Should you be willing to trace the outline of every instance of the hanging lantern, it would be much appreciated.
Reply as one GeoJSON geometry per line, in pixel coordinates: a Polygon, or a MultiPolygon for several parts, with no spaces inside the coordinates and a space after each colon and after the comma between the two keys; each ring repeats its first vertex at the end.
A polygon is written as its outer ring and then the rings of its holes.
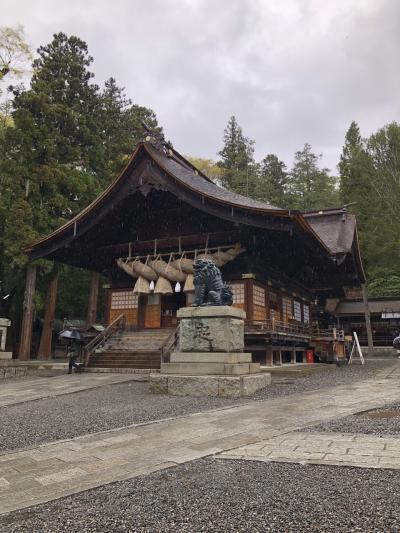
{"type": "Polygon", "coordinates": [[[152,280],[149,285],[149,287],[150,291],[154,291],[155,285],[153,280],[152,280]]]}
{"type": "Polygon", "coordinates": [[[178,281],[175,286],[175,292],[177,293],[181,292],[181,285],[178,281]]]}

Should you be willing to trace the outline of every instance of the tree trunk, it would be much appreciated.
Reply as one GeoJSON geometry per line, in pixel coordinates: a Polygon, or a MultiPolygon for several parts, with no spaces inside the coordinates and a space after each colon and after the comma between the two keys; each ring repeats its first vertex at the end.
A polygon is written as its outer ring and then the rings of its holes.
{"type": "Polygon", "coordinates": [[[46,297],[44,321],[38,355],[38,359],[50,359],[52,354],[52,329],[55,316],[56,303],[58,280],[58,271],[55,271],[50,279],[47,291],[46,297]]]}
{"type": "Polygon", "coordinates": [[[33,297],[35,292],[36,274],[36,265],[30,264],[27,269],[26,284],[23,305],[23,313],[20,337],[19,354],[19,360],[25,361],[30,359],[32,338],[33,319],[34,309],[33,297]]]}
{"type": "Polygon", "coordinates": [[[371,324],[369,307],[367,295],[367,289],[366,284],[362,284],[362,291],[364,307],[365,319],[367,333],[368,347],[368,352],[367,352],[369,356],[372,355],[373,351],[373,340],[371,324]]]}
{"type": "Polygon", "coordinates": [[[100,274],[97,272],[92,272],[91,285],[88,305],[87,318],[87,326],[89,327],[96,322],[97,312],[97,307],[99,284],[100,274]]]}

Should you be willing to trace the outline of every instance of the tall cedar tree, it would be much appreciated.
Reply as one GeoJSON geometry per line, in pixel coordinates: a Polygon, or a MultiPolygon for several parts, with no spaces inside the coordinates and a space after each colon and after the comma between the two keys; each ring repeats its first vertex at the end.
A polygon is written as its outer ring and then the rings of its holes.
{"type": "Polygon", "coordinates": [[[99,97],[100,101],[99,122],[103,149],[101,160],[103,166],[102,171],[105,180],[104,185],[108,185],[111,177],[115,176],[121,168],[127,161],[138,141],[143,138],[143,121],[152,129],[161,131],[157,124],[156,114],[148,108],[136,105],[124,94],[124,89],[117,86],[115,78],[110,78],[105,82],[105,86],[99,97]]]}
{"type": "Polygon", "coordinates": [[[221,181],[223,186],[240,194],[248,196],[254,196],[256,181],[256,166],[254,160],[254,141],[244,136],[241,128],[238,124],[235,116],[232,116],[229,121],[224,131],[224,135],[223,139],[224,145],[222,149],[218,154],[220,158],[218,165],[223,168],[223,172],[221,181]]]}
{"type": "Polygon", "coordinates": [[[355,154],[351,160],[353,175],[359,178],[353,183],[352,199],[357,202],[353,209],[358,216],[360,228],[360,240],[369,280],[369,295],[398,295],[400,290],[400,219],[398,215],[398,207],[400,200],[400,125],[394,122],[380,129],[362,144],[362,150],[355,154]]]}
{"type": "Polygon", "coordinates": [[[286,191],[288,183],[288,175],[285,163],[278,158],[275,154],[268,154],[259,165],[259,170],[255,193],[256,198],[278,207],[286,207],[287,202],[286,191]]]}
{"type": "Polygon", "coordinates": [[[355,200],[354,196],[357,195],[359,190],[363,185],[364,180],[361,162],[363,155],[364,149],[358,124],[354,120],[346,133],[345,142],[338,167],[340,175],[340,195],[343,203],[349,203],[355,200]]]}
{"type": "Polygon", "coordinates": [[[288,184],[288,190],[290,207],[304,211],[335,206],[339,203],[339,195],[336,186],[336,182],[335,178],[330,176],[327,169],[320,169],[318,165],[319,157],[311,151],[311,145],[306,143],[301,151],[296,152],[293,167],[290,173],[288,184]]]}
{"type": "MultiPolygon", "coordinates": [[[[145,119],[152,128],[157,126],[156,117],[151,110],[133,105],[110,78],[102,92],[92,81],[93,75],[89,69],[92,61],[86,43],[76,37],[60,33],[55,35],[51,43],[38,49],[38,56],[33,63],[34,72],[29,91],[19,87],[14,88],[13,119],[15,127],[6,128],[0,151],[0,262],[3,290],[9,290],[16,286],[23,288],[23,268],[27,260],[22,251],[23,246],[58,227],[90,203],[113,178],[143,133],[140,120],[145,119]]],[[[71,304],[65,304],[75,282],[80,283],[76,276],[84,277],[87,289],[88,279],[87,273],[65,272],[59,293],[58,310],[62,316],[84,316],[88,291],[81,291],[71,304]]],[[[50,267],[43,264],[39,272],[44,273],[50,267]]],[[[39,304],[42,299],[39,291],[37,295],[39,304]]]]}

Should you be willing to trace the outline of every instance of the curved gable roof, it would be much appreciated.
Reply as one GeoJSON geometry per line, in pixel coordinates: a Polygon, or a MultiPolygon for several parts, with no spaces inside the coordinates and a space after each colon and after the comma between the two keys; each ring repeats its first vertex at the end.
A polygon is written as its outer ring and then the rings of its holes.
{"type": "Polygon", "coordinates": [[[344,259],[347,254],[352,253],[360,279],[363,283],[366,278],[362,262],[359,245],[356,219],[355,215],[349,213],[343,208],[335,208],[323,210],[303,213],[304,218],[306,219],[314,231],[327,246],[333,256],[340,257],[344,259]]]}

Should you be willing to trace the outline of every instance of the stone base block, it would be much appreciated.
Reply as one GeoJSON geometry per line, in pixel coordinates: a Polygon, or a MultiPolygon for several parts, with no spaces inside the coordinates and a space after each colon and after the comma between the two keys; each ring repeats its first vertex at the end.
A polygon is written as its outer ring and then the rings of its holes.
{"type": "Polygon", "coordinates": [[[180,320],[179,347],[179,352],[241,352],[244,348],[244,322],[245,314],[243,310],[228,306],[206,306],[194,308],[192,307],[178,309],[177,316],[180,320]]]}
{"type": "Polygon", "coordinates": [[[214,352],[172,352],[170,359],[170,363],[225,363],[229,364],[248,363],[252,363],[252,357],[251,353],[246,353],[240,352],[236,353],[214,352]]]}
{"type": "Polygon", "coordinates": [[[200,363],[192,362],[187,362],[185,363],[162,363],[160,370],[161,374],[178,374],[199,376],[200,375],[223,375],[227,376],[236,375],[242,375],[258,373],[260,372],[260,363],[240,363],[234,364],[209,362],[209,363],[202,362],[200,363]]]}
{"type": "Polygon", "coordinates": [[[12,352],[10,352],[0,351],[0,360],[7,360],[12,359],[12,352]]]}
{"type": "Polygon", "coordinates": [[[267,373],[260,373],[256,374],[241,376],[225,376],[215,375],[201,376],[150,374],[150,393],[167,394],[178,396],[191,396],[196,397],[207,396],[237,398],[251,395],[257,391],[271,384],[271,375],[267,373]]]}

